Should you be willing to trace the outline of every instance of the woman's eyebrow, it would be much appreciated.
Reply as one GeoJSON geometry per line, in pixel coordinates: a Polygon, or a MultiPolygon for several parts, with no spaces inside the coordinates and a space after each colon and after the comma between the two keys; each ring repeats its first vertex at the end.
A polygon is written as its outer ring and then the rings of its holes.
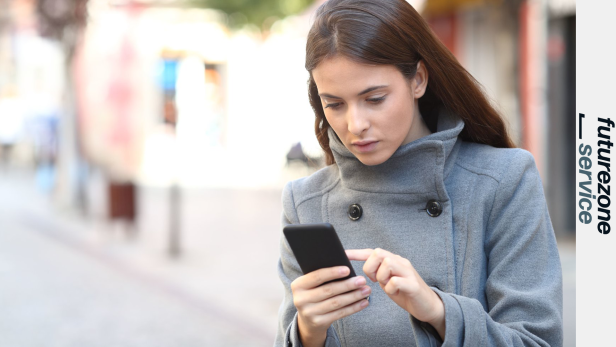
{"type": "Polygon", "coordinates": [[[376,86],[370,87],[359,93],[358,96],[365,94],[377,89],[388,87],[388,85],[378,85],[380,86],[376,86]]]}
{"type": "MultiPolygon", "coordinates": [[[[378,89],[388,87],[388,85],[380,85],[376,86],[370,87],[364,90],[357,94],[359,96],[370,92],[378,89]]],[[[319,96],[324,97],[335,99],[343,99],[340,97],[336,96],[326,93],[320,93],[319,96]]]]}

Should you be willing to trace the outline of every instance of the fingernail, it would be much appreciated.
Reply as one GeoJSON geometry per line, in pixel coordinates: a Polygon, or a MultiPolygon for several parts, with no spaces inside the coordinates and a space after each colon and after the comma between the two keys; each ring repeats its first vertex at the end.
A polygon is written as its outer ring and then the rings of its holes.
{"type": "Polygon", "coordinates": [[[366,282],[366,280],[364,278],[360,276],[361,277],[359,277],[355,280],[355,284],[358,286],[361,286],[365,284],[366,282]]]}
{"type": "Polygon", "coordinates": [[[349,270],[348,271],[348,267],[342,267],[339,269],[339,273],[342,275],[343,275],[347,274],[349,270]]]}
{"type": "Polygon", "coordinates": [[[369,302],[368,300],[362,300],[362,302],[360,304],[361,307],[365,307],[368,306],[369,302]]]}
{"type": "Polygon", "coordinates": [[[363,288],[361,292],[362,292],[363,295],[366,295],[370,293],[371,289],[371,288],[367,286],[363,288]]]}

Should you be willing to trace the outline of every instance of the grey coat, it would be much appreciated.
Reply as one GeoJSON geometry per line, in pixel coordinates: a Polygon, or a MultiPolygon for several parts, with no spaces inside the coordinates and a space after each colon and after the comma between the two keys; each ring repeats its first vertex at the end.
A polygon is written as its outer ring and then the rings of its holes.
{"type": "MultiPolygon", "coordinates": [[[[436,132],[400,147],[385,163],[375,166],[365,166],[352,155],[330,130],[330,144],[337,163],[321,170],[308,177],[289,182],[283,192],[283,224],[328,222],[334,225],[345,249],[381,248],[407,258],[424,280],[444,301],[446,320],[446,334],[443,342],[430,325],[417,320],[393,302],[376,283],[368,282],[372,289],[370,305],[362,311],[334,322],[328,331],[325,346],[497,346],[562,346],[562,274],[556,242],[540,178],[532,155],[523,149],[502,149],[463,141],[458,136],[465,125],[458,117],[441,111],[436,132]],[[433,218],[425,211],[427,202],[433,199],[440,203],[443,212],[433,218]],[[360,204],[364,212],[359,220],[353,221],[347,216],[350,204],[360,204]]],[[[278,273],[286,292],[280,308],[276,346],[301,346],[297,332],[297,314],[289,284],[302,273],[285,239],[282,235],[278,273]]],[[[363,262],[352,261],[355,272],[363,276],[363,262]]]]}

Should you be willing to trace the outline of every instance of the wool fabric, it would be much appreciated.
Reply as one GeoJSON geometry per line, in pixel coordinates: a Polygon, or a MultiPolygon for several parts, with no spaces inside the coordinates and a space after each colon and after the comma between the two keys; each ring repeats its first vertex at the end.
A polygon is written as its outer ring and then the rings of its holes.
{"type": "MultiPolygon", "coordinates": [[[[505,149],[464,141],[459,137],[465,122],[450,112],[442,109],[438,114],[437,131],[400,147],[386,162],[373,166],[364,165],[342,144],[333,131],[329,130],[330,146],[337,162],[309,176],[288,183],[283,190],[283,225],[302,223],[332,223],[345,249],[381,248],[408,259],[422,278],[442,299],[445,309],[446,333],[443,341],[431,325],[417,320],[391,300],[376,283],[368,282],[372,290],[370,306],[355,314],[335,321],[327,331],[326,346],[562,346],[562,273],[556,241],[541,181],[533,156],[523,148],[505,149]],[[441,215],[434,217],[426,213],[426,203],[435,199],[442,207],[441,215]],[[358,203],[364,212],[356,222],[348,217],[348,207],[358,203]]],[[[276,346],[302,346],[298,335],[297,316],[290,285],[302,273],[281,231],[278,273],[284,287],[284,298],[280,307],[276,346]]],[[[365,276],[362,261],[351,261],[356,274],[365,276]]]]}

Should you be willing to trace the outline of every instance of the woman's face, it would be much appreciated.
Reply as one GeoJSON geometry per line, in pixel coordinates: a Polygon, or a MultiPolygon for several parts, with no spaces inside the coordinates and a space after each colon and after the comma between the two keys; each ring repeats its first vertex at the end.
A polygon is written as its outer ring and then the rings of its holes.
{"type": "Polygon", "coordinates": [[[409,80],[393,65],[373,65],[361,64],[341,56],[334,56],[323,61],[311,72],[317,86],[327,121],[345,146],[365,165],[377,165],[386,161],[400,146],[427,135],[430,133],[419,112],[417,99],[423,95],[427,86],[428,76],[422,62],[419,63],[416,76],[409,80]]]}

